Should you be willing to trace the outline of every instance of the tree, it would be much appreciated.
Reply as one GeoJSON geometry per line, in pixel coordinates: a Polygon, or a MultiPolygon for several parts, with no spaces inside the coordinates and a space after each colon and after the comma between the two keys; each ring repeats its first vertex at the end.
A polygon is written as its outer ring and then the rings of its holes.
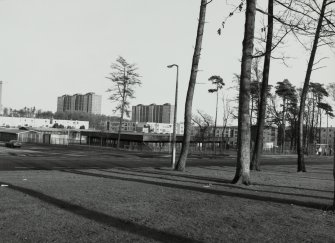
{"type": "Polygon", "coordinates": [[[295,150],[297,143],[297,139],[298,111],[299,113],[298,104],[298,99],[297,95],[293,95],[287,104],[286,113],[286,120],[289,124],[290,129],[287,133],[286,131],[285,137],[287,134],[290,140],[290,148],[291,150],[295,150]]]}
{"type": "MultiPolygon", "coordinates": [[[[304,131],[303,126],[305,106],[305,103],[308,91],[309,85],[310,80],[314,65],[315,56],[316,56],[317,49],[319,45],[320,38],[324,38],[331,33],[326,33],[325,35],[321,35],[321,31],[328,32],[325,24],[323,24],[325,20],[328,25],[333,25],[326,15],[329,15],[329,12],[326,13],[326,7],[331,4],[335,3],[335,1],[331,1],[323,0],[321,8],[317,5],[318,18],[317,25],[314,36],[314,39],[308,64],[302,92],[300,99],[299,120],[298,119],[299,127],[299,135],[297,151],[298,156],[297,163],[297,172],[304,172],[306,171],[304,159],[303,142],[303,133],[304,131]]],[[[330,10],[330,17],[332,17],[332,14],[330,10]]],[[[315,1],[312,2],[316,3],[315,1]]]]}
{"type": "Polygon", "coordinates": [[[180,171],[185,171],[186,162],[188,154],[190,143],[191,132],[192,126],[191,122],[192,120],[192,104],[197,75],[199,62],[201,53],[203,34],[204,32],[205,20],[207,4],[213,0],[208,1],[206,0],[201,0],[200,10],[198,24],[196,40],[192,62],[191,72],[189,82],[185,105],[184,124],[184,134],[182,144],[181,152],[178,160],[174,169],[180,171]]]}
{"type": "Polygon", "coordinates": [[[282,152],[284,152],[285,140],[285,134],[286,114],[286,110],[288,103],[297,99],[295,87],[288,81],[290,80],[285,79],[285,80],[281,82],[277,82],[276,91],[275,91],[277,95],[281,97],[283,101],[282,108],[283,106],[282,113],[282,131],[281,148],[282,152]]]}
{"type": "Polygon", "coordinates": [[[268,19],[267,24],[261,28],[261,36],[256,38],[256,40],[259,46],[263,47],[263,43],[265,43],[265,51],[261,51],[256,46],[256,54],[253,54],[257,61],[260,57],[264,56],[263,70],[262,75],[262,81],[258,107],[257,126],[256,136],[251,165],[251,169],[260,170],[259,159],[263,146],[263,135],[266,115],[266,111],[268,95],[268,88],[270,65],[271,58],[280,59],[285,64],[285,56],[279,57],[273,57],[272,53],[283,41],[285,37],[296,29],[301,28],[302,23],[301,18],[298,18],[291,13],[290,8],[290,3],[285,1],[281,1],[277,4],[278,10],[274,15],[274,2],[278,2],[275,0],[268,0],[268,11],[265,11],[258,8],[256,10],[266,15],[268,19]],[[274,36],[274,19],[280,24],[280,26],[274,36]]]}
{"type": "Polygon", "coordinates": [[[335,83],[332,83],[328,84],[326,88],[328,93],[333,100],[334,102],[335,100],[335,83]]]}
{"type": "Polygon", "coordinates": [[[58,128],[63,129],[64,127],[64,125],[56,123],[51,127],[54,128],[58,128]]]}
{"type": "Polygon", "coordinates": [[[203,143],[204,143],[206,136],[207,134],[208,136],[209,129],[212,125],[213,127],[213,121],[212,117],[204,112],[197,110],[198,115],[193,115],[192,117],[192,121],[198,126],[199,132],[198,136],[200,137],[200,141],[203,143]]]}
{"type": "Polygon", "coordinates": [[[222,97],[223,116],[223,122],[222,139],[223,144],[221,145],[226,146],[225,133],[227,127],[228,119],[229,121],[232,115],[233,115],[232,106],[230,104],[231,100],[228,100],[227,97],[222,97]]]}
{"type": "MultiPolygon", "coordinates": [[[[311,116],[311,125],[310,129],[309,140],[306,140],[307,143],[314,143],[315,138],[316,138],[318,124],[319,122],[321,127],[321,113],[320,113],[323,106],[321,104],[321,108],[319,105],[322,101],[324,97],[328,97],[328,93],[326,89],[322,86],[324,85],[319,83],[310,82],[309,87],[309,92],[312,95],[311,104],[312,105],[311,112],[309,112],[308,116],[311,116]]],[[[308,148],[309,144],[307,144],[308,148]]]]}
{"type": "Polygon", "coordinates": [[[210,89],[207,91],[210,93],[216,93],[216,110],[214,123],[213,138],[215,138],[216,134],[217,120],[218,104],[218,100],[219,90],[221,90],[225,84],[220,76],[214,75],[215,76],[211,76],[209,79],[215,87],[216,88],[210,89]]]}
{"type": "MultiPolygon", "coordinates": [[[[320,133],[318,134],[321,134],[321,109],[322,110],[325,112],[327,121],[326,139],[326,144],[328,144],[328,121],[329,115],[331,118],[334,117],[333,110],[331,106],[327,103],[319,102],[318,105],[317,105],[320,110],[320,125],[319,129],[320,133]]],[[[319,137],[320,142],[319,140],[320,144],[321,142],[321,135],[319,137]]]]}
{"type": "Polygon", "coordinates": [[[250,123],[251,127],[253,124],[253,120],[254,110],[257,115],[258,109],[258,107],[257,109],[259,103],[260,87],[260,82],[256,80],[255,80],[250,83],[250,97],[251,101],[250,114],[250,123]]]}
{"type": "Polygon", "coordinates": [[[3,116],[8,116],[9,114],[9,110],[6,106],[3,110],[3,116]]]}
{"type": "Polygon", "coordinates": [[[259,158],[263,148],[263,137],[265,121],[266,105],[267,96],[268,90],[269,75],[271,58],[272,49],[273,29],[273,0],[268,0],[268,23],[266,43],[266,47],[263,68],[263,73],[259,104],[257,122],[257,127],[255,143],[252,158],[251,165],[251,169],[260,170],[259,158]]]}
{"type": "Polygon", "coordinates": [[[117,148],[121,147],[120,146],[120,141],[122,124],[125,113],[128,118],[130,113],[129,108],[129,100],[135,98],[134,94],[135,92],[134,87],[140,85],[141,85],[140,76],[137,72],[138,68],[137,68],[136,64],[129,64],[123,57],[119,56],[116,60],[116,62],[111,65],[112,72],[110,73],[110,77],[106,78],[112,81],[112,87],[106,91],[112,94],[109,98],[111,101],[116,103],[116,107],[114,112],[120,111],[120,117],[118,133],[117,148]]]}
{"type": "Polygon", "coordinates": [[[250,185],[250,117],[249,113],[250,105],[250,92],[251,72],[254,36],[255,23],[256,7],[256,0],[249,0],[246,7],[244,35],[242,55],[241,69],[240,82],[239,101],[238,122],[238,145],[237,158],[236,171],[235,176],[232,183],[237,183],[241,180],[243,184],[250,185]]]}
{"type": "Polygon", "coordinates": [[[46,111],[38,110],[36,114],[36,118],[51,119],[54,115],[55,114],[51,111],[46,111]]]}

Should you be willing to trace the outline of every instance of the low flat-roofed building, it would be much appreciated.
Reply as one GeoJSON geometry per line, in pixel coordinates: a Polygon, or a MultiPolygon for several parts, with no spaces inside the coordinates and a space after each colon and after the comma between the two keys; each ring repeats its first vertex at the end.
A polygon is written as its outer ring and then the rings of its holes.
{"type": "Polygon", "coordinates": [[[49,128],[40,128],[23,127],[19,128],[0,128],[0,141],[5,142],[12,140],[17,140],[24,143],[30,143],[51,144],[58,144],[62,145],[86,143],[86,138],[81,136],[81,129],[71,129],[49,128]]]}
{"type": "Polygon", "coordinates": [[[89,121],[68,120],[56,119],[46,119],[38,118],[16,117],[10,117],[0,116],[0,127],[15,128],[23,127],[46,128],[52,128],[56,124],[64,126],[64,128],[69,128],[78,129],[82,128],[87,129],[89,128],[89,121]]]}

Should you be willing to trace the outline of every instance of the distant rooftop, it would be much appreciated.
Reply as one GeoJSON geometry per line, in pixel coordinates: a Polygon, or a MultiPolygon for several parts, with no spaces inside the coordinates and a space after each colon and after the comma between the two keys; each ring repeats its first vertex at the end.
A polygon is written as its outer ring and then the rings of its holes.
{"type": "Polygon", "coordinates": [[[66,94],[61,96],[62,97],[70,97],[74,96],[87,95],[93,95],[96,93],[92,92],[89,92],[85,94],[78,93],[71,95],[66,94]]]}
{"type": "MultiPolygon", "coordinates": [[[[135,106],[159,106],[155,103],[153,103],[149,105],[138,104],[135,106]]],[[[172,104],[168,103],[164,103],[163,106],[168,105],[170,106],[172,104]]]]}

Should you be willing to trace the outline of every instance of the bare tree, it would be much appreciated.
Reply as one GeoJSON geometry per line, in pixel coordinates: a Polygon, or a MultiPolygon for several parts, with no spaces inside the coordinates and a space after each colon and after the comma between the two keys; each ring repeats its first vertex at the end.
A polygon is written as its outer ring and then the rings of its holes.
{"type": "Polygon", "coordinates": [[[185,107],[184,122],[184,133],[181,151],[180,156],[175,166],[175,170],[181,171],[185,170],[186,163],[189,150],[191,133],[192,126],[191,122],[192,118],[192,104],[197,75],[199,62],[201,53],[202,42],[204,30],[205,22],[206,10],[207,4],[213,0],[208,1],[206,0],[201,0],[200,10],[199,17],[195,48],[192,61],[192,65],[189,83],[188,89],[186,97],[185,107]]]}
{"type": "Polygon", "coordinates": [[[245,23],[243,46],[242,55],[241,69],[240,82],[239,101],[238,124],[238,148],[236,170],[235,176],[231,183],[237,183],[241,180],[243,184],[250,185],[250,117],[249,113],[250,105],[250,90],[251,74],[252,58],[254,43],[255,15],[256,17],[256,0],[247,1],[245,23]]]}
{"type": "Polygon", "coordinates": [[[226,143],[225,136],[225,132],[227,127],[228,121],[233,116],[232,105],[231,107],[230,102],[233,100],[228,100],[227,97],[222,97],[223,113],[223,122],[222,139],[222,143],[225,147],[226,143]]]}
{"type": "Polygon", "coordinates": [[[255,143],[252,158],[251,165],[251,169],[260,170],[259,158],[263,148],[263,137],[265,121],[266,105],[267,96],[268,90],[269,75],[271,58],[272,49],[273,29],[273,0],[268,0],[268,26],[266,42],[265,58],[264,59],[263,71],[262,84],[260,94],[260,98],[258,112],[257,125],[257,129],[255,143]]]}
{"type": "Polygon", "coordinates": [[[213,126],[213,122],[214,124],[212,117],[208,114],[202,111],[198,110],[197,109],[197,114],[192,116],[192,120],[198,127],[199,131],[198,135],[200,139],[200,140],[203,144],[207,135],[210,136],[210,127],[213,126]]]}
{"type": "Polygon", "coordinates": [[[332,83],[328,84],[326,88],[328,93],[333,100],[334,102],[335,100],[335,83],[332,83]]]}
{"type": "MultiPolygon", "coordinates": [[[[263,140],[263,136],[265,121],[268,93],[268,86],[271,58],[281,60],[286,65],[287,65],[285,61],[288,57],[283,54],[282,57],[274,57],[272,53],[279,45],[283,43],[284,38],[290,33],[295,33],[296,30],[305,28],[306,20],[291,9],[292,1],[280,0],[282,1],[272,0],[268,0],[268,11],[265,11],[258,8],[256,10],[268,16],[267,24],[261,29],[261,33],[265,33],[264,38],[258,38],[260,43],[266,43],[265,51],[257,50],[255,56],[256,58],[264,56],[263,73],[261,92],[258,111],[256,136],[251,165],[251,169],[260,170],[260,165],[259,158],[262,152],[263,140]],[[275,34],[274,27],[274,20],[281,25],[279,29],[275,34]],[[276,3],[278,10],[274,14],[274,6],[276,3]]],[[[302,16],[309,11],[303,10],[300,12],[302,16]]]]}
{"type": "MultiPolygon", "coordinates": [[[[329,13],[325,11],[328,5],[335,3],[335,1],[331,1],[323,0],[321,8],[318,5],[315,0],[311,1],[313,2],[308,1],[304,3],[306,7],[310,7],[313,9],[312,3],[316,4],[316,10],[315,10],[318,14],[318,18],[317,25],[314,36],[314,39],[310,56],[308,64],[304,83],[301,95],[299,114],[298,120],[299,126],[299,135],[297,151],[298,155],[297,165],[298,165],[297,172],[305,172],[306,170],[304,158],[303,141],[303,123],[304,119],[305,103],[308,91],[311,75],[314,67],[314,63],[317,50],[319,43],[320,39],[327,44],[326,38],[333,33],[326,28],[326,25],[330,25],[331,31],[334,24],[328,18],[329,13]],[[326,22],[326,24],[323,23],[326,22]]],[[[329,16],[332,17],[332,15],[329,16]]]]}
{"type": "Polygon", "coordinates": [[[109,98],[112,102],[116,102],[116,107],[114,112],[120,111],[120,117],[118,133],[117,148],[121,147],[120,146],[120,141],[122,125],[124,114],[129,118],[129,100],[136,97],[134,95],[135,92],[134,87],[138,85],[141,85],[141,81],[139,80],[140,76],[137,72],[138,68],[137,68],[136,64],[129,64],[123,57],[119,56],[116,60],[116,62],[111,65],[112,72],[110,73],[110,77],[105,77],[110,80],[111,80],[112,84],[112,88],[108,88],[107,92],[111,93],[109,98]]]}

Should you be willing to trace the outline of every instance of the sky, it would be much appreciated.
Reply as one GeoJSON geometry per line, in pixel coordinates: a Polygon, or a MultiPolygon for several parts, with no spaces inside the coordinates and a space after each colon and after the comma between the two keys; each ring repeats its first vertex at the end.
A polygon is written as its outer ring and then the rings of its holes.
{"type": "MultiPolygon", "coordinates": [[[[0,78],[3,82],[2,106],[18,109],[34,106],[38,109],[56,111],[58,95],[93,92],[102,96],[102,114],[113,115],[114,104],[109,101],[107,90],[112,84],[106,77],[111,73],[110,65],[120,56],[124,57],[128,62],[137,64],[142,83],[141,87],[136,88],[136,98],[131,101],[131,105],[157,103],[155,104],[174,103],[176,70],[165,67],[174,63],[179,65],[178,121],[183,121],[184,106],[190,73],[199,12],[200,0],[84,0],[0,0],[0,78]]],[[[212,87],[207,79],[213,75],[220,75],[228,87],[233,85],[234,73],[240,73],[240,64],[244,26],[244,13],[237,13],[227,21],[221,36],[216,33],[222,22],[235,7],[226,1],[215,0],[208,5],[202,51],[193,104],[193,111],[200,110],[214,116],[216,97],[207,90],[212,87]]],[[[296,87],[301,87],[304,79],[309,54],[293,39],[288,39],[281,51],[285,51],[291,57],[287,62],[289,67],[284,66],[281,61],[275,60],[271,63],[270,85],[288,78],[296,87]]],[[[313,72],[311,81],[325,83],[335,82],[335,53],[324,46],[319,52],[318,56],[328,56],[322,63],[326,67],[313,72]]],[[[222,124],[222,107],[219,106],[218,124],[222,124]]],[[[257,20],[256,32],[260,30],[260,20],[257,20]]],[[[225,96],[231,95],[231,91],[226,89],[225,96]]]]}

